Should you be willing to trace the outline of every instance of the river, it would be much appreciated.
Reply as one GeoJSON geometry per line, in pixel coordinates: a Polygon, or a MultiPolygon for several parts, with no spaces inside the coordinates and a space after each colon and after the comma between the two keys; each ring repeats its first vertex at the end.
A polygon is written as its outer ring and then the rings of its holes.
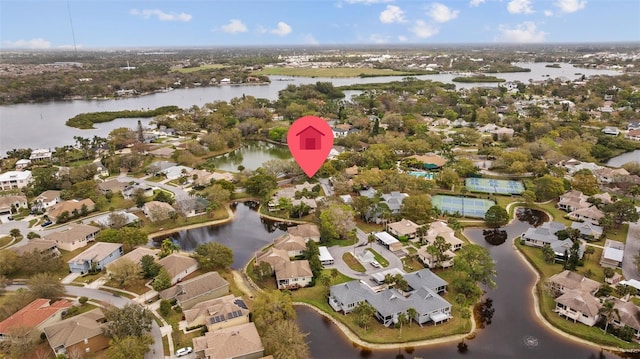
{"type": "Polygon", "coordinates": [[[517,219],[505,228],[508,234],[508,239],[504,244],[497,246],[486,243],[483,237],[481,229],[467,229],[464,234],[474,242],[486,247],[495,261],[498,275],[496,279],[497,287],[487,292],[486,296],[492,299],[495,312],[491,324],[483,329],[479,329],[475,338],[467,341],[469,351],[463,354],[457,352],[457,343],[440,344],[421,348],[413,348],[409,346],[411,353],[403,349],[363,351],[350,343],[338,330],[333,323],[329,322],[310,309],[302,307],[297,308],[298,322],[302,330],[309,333],[308,338],[312,357],[316,359],[353,358],[446,358],[459,357],[486,359],[507,358],[530,359],[549,358],[575,358],[579,359],[600,358],[618,358],[618,356],[608,352],[601,356],[599,349],[568,340],[552,332],[538,320],[533,311],[534,305],[531,289],[535,281],[535,275],[519,256],[512,244],[512,239],[521,235],[530,225],[517,219]]]}
{"type": "Polygon", "coordinates": [[[616,167],[620,167],[625,164],[628,163],[632,162],[636,162],[640,163],[640,150],[635,150],[635,151],[624,153],[618,156],[612,158],[607,162],[607,166],[616,167]]]}
{"type": "MultiPolygon", "coordinates": [[[[78,114],[91,112],[148,109],[171,105],[188,108],[194,105],[201,106],[207,103],[220,100],[225,101],[246,95],[273,100],[277,99],[279,91],[290,85],[310,84],[320,81],[330,81],[336,86],[355,84],[387,82],[403,80],[401,76],[358,78],[319,78],[272,76],[270,85],[255,85],[202,87],[183,89],[137,97],[114,100],[80,100],[23,104],[0,106],[0,155],[11,149],[24,147],[39,148],[51,148],[74,143],[73,136],[93,137],[95,135],[106,137],[111,130],[118,127],[134,127],[138,119],[122,119],[109,123],[96,124],[96,130],[82,130],[68,127],[64,124],[68,119],[78,114]],[[279,81],[285,79],[291,81],[279,81]]],[[[521,81],[527,83],[531,80],[542,80],[561,76],[574,80],[580,76],[575,73],[581,73],[587,76],[600,75],[619,75],[618,71],[574,68],[571,64],[561,64],[561,68],[546,68],[544,63],[515,64],[532,69],[530,72],[491,74],[510,81],[521,81]]],[[[419,75],[415,78],[450,83],[456,74],[419,75]]],[[[456,83],[457,88],[466,88],[484,86],[496,87],[497,83],[456,83]]]]}

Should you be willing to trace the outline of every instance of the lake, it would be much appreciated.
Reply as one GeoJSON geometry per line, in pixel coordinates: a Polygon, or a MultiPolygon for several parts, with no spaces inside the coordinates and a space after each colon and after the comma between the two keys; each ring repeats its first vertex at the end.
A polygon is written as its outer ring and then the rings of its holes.
{"type": "Polygon", "coordinates": [[[457,342],[413,349],[410,354],[405,349],[363,351],[355,346],[342,335],[334,325],[310,309],[297,306],[298,322],[303,331],[310,333],[307,338],[309,342],[312,357],[316,359],[351,358],[448,358],[459,357],[484,359],[509,358],[527,359],[552,358],[592,359],[601,358],[619,358],[610,352],[601,357],[599,349],[568,340],[552,332],[538,320],[533,311],[533,300],[531,289],[535,281],[535,275],[519,256],[512,243],[513,238],[520,236],[531,224],[517,219],[502,229],[508,233],[508,240],[503,244],[495,246],[484,241],[482,229],[466,229],[464,234],[474,242],[487,248],[495,261],[498,275],[496,279],[497,287],[487,291],[486,297],[492,298],[495,311],[491,323],[483,329],[479,329],[475,338],[467,341],[469,351],[465,354],[457,353],[457,342]]]}
{"type": "Polygon", "coordinates": [[[616,167],[620,167],[625,164],[628,163],[632,162],[636,162],[640,163],[640,150],[635,150],[635,151],[624,153],[618,156],[612,158],[607,162],[607,166],[616,167]]]}
{"type": "Polygon", "coordinates": [[[255,170],[265,162],[276,159],[291,159],[292,156],[287,146],[283,146],[261,141],[246,141],[241,147],[229,153],[214,158],[212,162],[215,166],[215,168],[227,171],[235,172],[240,164],[248,170],[255,170]]]}
{"type": "MultiPolygon", "coordinates": [[[[93,137],[95,135],[106,137],[111,130],[118,127],[135,127],[138,119],[122,119],[109,123],[97,124],[95,130],[82,130],[65,126],[65,121],[78,114],[92,112],[149,109],[171,105],[188,108],[194,105],[200,106],[219,100],[226,101],[246,95],[272,100],[276,100],[280,91],[290,85],[311,84],[321,81],[330,81],[336,86],[355,84],[389,82],[402,80],[403,76],[356,78],[318,78],[298,77],[288,78],[292,81],[276,81],[285,76],[272,76],[271,84],[232,86],[202,87],[183,89],[137,97],[109,100],[80,100],[10,105],[0,106],[0,154],[15,148],[52,148],[74,143],[73,136],[93,137]]],[[[544,63],[515,64],[532,69],[532,72],[494,74],[509,81],[521,81],[527,83],[531,80],[543,80],[547,74],[552,78],[563,76],[570,80],[580,77],[574,73],[582,73],[587,76],[600,75],[620,75],[618,71],[574,68],[571,64],[561,64],[561,68],[546,68],[544,63]]],[[[449,83],[458,75],[453,74],[418,75],[418,79],[438,81],[449,83]]],[[[456,83],[457,88],[467,88],[483,86],[496,87],[497,83],[456,83]]]]}

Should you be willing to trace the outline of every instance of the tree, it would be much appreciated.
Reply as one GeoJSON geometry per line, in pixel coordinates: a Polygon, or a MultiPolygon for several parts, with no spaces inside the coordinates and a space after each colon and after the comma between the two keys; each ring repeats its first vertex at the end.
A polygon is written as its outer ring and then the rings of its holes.
{"type": "Polygon", "coordinates": [[[573,189],[583,192],[586,196],[591,196],[600,192],[599,185],[597,180],[595,176],[588,170],[581,170],[572,175],[571,185],[573,189]]]}
{"type": "Polygon", "coordinates": [[[417,310],[411,307],[409,308],[408,308],[406,312],[409,320],[409,326],[411,327],[412,322],[413,320],[417,320],[417,310]]]}
{"type": "Polygon", "coordinates": [[[508,213],[504,208],[499,205],[494,205],[489,208],[485,214],[485,221],[488,226],[493,227],[499,227],[504,225],[508,223],[509,219],[508,213]]]}
{"type": "Polygon", "coordinates": [[[555,261],[555,252],[552,248],[549,243],[545,243],[542,248],[541,250],[544,258],[545,263],[554,263],[555,261]]]}
{"type": "Polygon", "coordinates": [[[604,332],[607,333],[609,323],[615,318],[620,321],[620,315],[618,310],[615,306],[615,301],[610,299],[606,299],[603,304],[598,313],[604,318],[605,324],[604,332]]]}
{"type": "Polygon", "coordinates": [[[165,317],[170,313],[171,309],[171,303],[170,301],[166,299],[162,299],[160,302],[159,307],[159,313],[164,317],[165,317]]]}
{"type": "Polygon", "coordinates": [[[296,322],[292,320],[282,320],[274,323],[262,336],[265,350],[265,354],[273,355],[274,359],[305,359],[310,357],[308,345],[305,339],[308,334],[302,333],[296,322]]]}
{"type": "Polygon", "coordinates": [[[194,257],[198,261],[200,269],[207,271],[219,270],[228,268],[233,262],[234,258],[233,251],[229,248],[217,242],[212,241],[207,243],[198,245],[195,249],[194,257]]]}
{"type": "Polygon", "coordinates": [[[126,252],[137,246],[147,244],[149,240],[146,232],[138,228],[128,227],[122,227],[124,228],[117,229],[111,228],[105,229],[99,232],[96,238],[97,241],[113,243],[122,243],[126,252]]]}
{"type": "Polygon", "coordinates": [[[159,255],[160,258],[163,258],[177,251],[181,248],[170,239],[166,238],[162,241],[161,245],[161,249],[159,255]]]}
{"type": "Polygon", "coordinates": [[[137,264],[130,260],[126,259],[122,259],[111,265],[109,271],[110,279],[117,283],[119,287],[128,287],[132,285],[141,279],[141,275],[137,264]]]}
{"type": "Polygon", "coordinates": [[[579,255],[580,245],[579,241],[575,241],[571,247],[568,253],[568,257],[566,261],[565,260],[564,268],[573,271],[575,271],[578,265],[580,265],[580,257],[579,255]]]}
{"type": "Polygon", "coordinates": [[[615,271],[614,269],[609,267],[605,267],[603,271],[605,278],[611,278],[615,275],[615,271]]]}
{"type": "Polygon", "coordinates": [[[40,273],[32,276],[28,281],[28,289],[35,297],[39,298],[56,299],[62,297],[66,291],[64,287],[56,277],[55,275],[48,273],[40,273]]]}
{"type": "Polygon", "coordinates": [[[437,185],[445,189],[451,190],[460,183],[460,178],[453,168],[446,168],[439,172],[435,179],[437,185]]]}
{"type": "Polygon", "coordinates": [[[259,280],[263,280],[273,275],[273,269],[269,263],[267,262],[260,262],[259,264],[254,267],[254,274],[256,275],[259,280]]]}
{"type": "Polygon", "coordinates": [[[154,279],[152,283],[152,286],[155,291],[161,291],[170,287],[172,283],[172,279],[170,274],[168,272],[164,267],[161,267],[158,274],[154,279]]]}
{"type": "Polygon", "coordinates": [[[115,212],[108,215],[108,219],[109,227],[113,229],[117,230],[127,225],[128,220],[127,218],[124,214],[115,212]]]}
{"type": "Polygon", "coordinates": [[[139,337],[147,334],[151,330],[153,318],[152,313],[147,309],[136,303],[130,303],[121,308],[109,306],[103,308],[104,317],[107,321],[106,325],[103,329],[103,333],[110,338],[124,338],[130,336],[139,337]]]}
{"type": "Polygon", "coordinates": [[[451,244],[447,242],[442,236],[437,236],[435,239],[433,244],[427,246],[427,251],[431,256],[435,258],[436,262],[441,266],[444,266],[444,262],[451,258],[444,252],[451,249],[451,244]]]}
{"type": "Polygon", "coordinates": [[[398,314],[398,323],[400,327],[399,337],[400,336],[401,338],[402,334],[402,328],[404,324],[408,322],[409,319],[408,318],[406,313],[402,312],[398,314]]]}
{"type": "Polygon", "coordinates": [[[629,200],[623,199],[610,204],[605,205],[602,209],[606,215],[610,215],[614,223],[618,227],[624,222],[637,222],[640,218],[640,216],[633,202],[629,200]]]}
{"type": "Polygon", "coordinates": [[[535,192],[538,201],[545,201],[553,199],[558,197],[565,192],[565,187],[562,178],[554,177],[550,175],[545,175],[541,177],[534,180],[534,183],[536,187],[535,192]]]}
{"type": "Polygon", "coordinates": [[[358,303],[356,307],[354,308],[353,312],[356,316],[356,321],[358,325],[366,330],[368,326],[376,312],[375,308],[365,301],[363,301],[358,303]]]}
{"type": "Polygon", "coordinates": [[[333,203],[320,211],[320,220],[319,227],[322,240],[326,241],[334,239],[347,239],[352,230],[355,229],[354,212],[352,208],[349,205],[336,203],[333,203]]]}
{"type": "Polygon", "coordinates": [[[487,249],[481,246],[472,244],[464,246],[458,251],[456,256],[454,259],[454,268],[465,273],[475,282],[479,282],[492,288],[496,286],[493,278],[496,276],[495,265],[487,249]]]}
{"type": "Polygon", "coordinates": [[[265,333],[277,322],[287,320],[296,320],[296,313],[290,296],[284,292],[275,290],[273,291],[267,291],[258,293],[253,304],[253,316],[256,327],[261,333],[265,333]]]}
{"type": "Polygon", "coordinates": [[[140,261],[141,270],[143,277],[148,279],[153,278],[157,276],[161,267],[155,260],[153,256],[149,255],[144,255],[140,261]]]}
{"type": "Polygon", "coordinates": [[[10,236],[16,239],[19,237],[21,237],[21,233],[19,229],[15,228],[14,228],[10,230],[10,236]]]}
{"type": "Polygon", "coordinates": [[[259,172],[253,176],[249,177],[245,182],[245,188],[246,192],[252,195],[263,198],[267,196],[271,191],[277,188],[277,181],[275,176],[268,174],[259,172]]]}
{"type": "Polygon", "coordinates": [[[20,269],[20,265],[19,256],[14,252],[10,250],[4,250],[0,252],[0,275],[6,275],[4,276],[10,275],[14,273],[20,269]]]}
{"type": "Polygon", "coordinates": [[[528,206],[530,206],[534,203],[536,199],[536,195],[534,191],[529,190],[525,190],[522,195],[523,198],[528,206]]]}
{"type": "Polygon", "coordinates": [[[153,337],[147,334],[140,336],[113,337],[109,342],[109,346],[105,352],[106,358],[109,359],[144,359],[145,354],[150,350],[149,346],[154,343],[153,337]]]}
{"type": "Polygon", "coordinates": [[[401,215],[405,218],[414,222],[418,224],[423,224],[428,222],[432,213],[431,198],[428,194],[418,194],[416,195],[412,195],[403,199],[400,211],[401,215]]]}

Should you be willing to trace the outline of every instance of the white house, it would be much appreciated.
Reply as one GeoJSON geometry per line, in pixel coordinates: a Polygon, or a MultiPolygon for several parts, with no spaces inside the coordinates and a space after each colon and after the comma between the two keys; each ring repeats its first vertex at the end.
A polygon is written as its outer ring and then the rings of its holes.
{"type": "Polygon", "coordinates": [[[10,171],[0,174],[0,190],[5,190],[20,189],[25,187],[30,184],[33,180],[31,171],[10,171]]]}

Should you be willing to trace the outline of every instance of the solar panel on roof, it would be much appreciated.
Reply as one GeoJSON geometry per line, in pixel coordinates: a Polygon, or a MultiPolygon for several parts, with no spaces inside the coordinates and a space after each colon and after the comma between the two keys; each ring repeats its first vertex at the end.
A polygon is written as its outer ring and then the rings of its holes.
{"type": "Polygon", "coordinates": [[[249,310],[248,309],[248,308],[244,302],[244,301],[240,299],[236,299],[235,301],[234,299],[234,304],[241,308],[249,310]]]}

